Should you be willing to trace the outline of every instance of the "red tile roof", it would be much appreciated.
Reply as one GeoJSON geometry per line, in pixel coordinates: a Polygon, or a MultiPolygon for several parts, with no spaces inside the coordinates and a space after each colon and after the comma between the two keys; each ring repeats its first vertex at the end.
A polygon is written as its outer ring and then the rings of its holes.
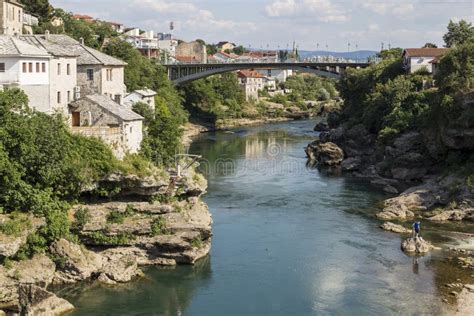
{"type": "Polygon", "coordinates": [[[195,62],[197,61],[195,57],[191,56],[176,56],[176,60],[180,61],[181,62],[195,62]]]}
{"type": "Polygon", "coordinates": [[[237,73],[237,74],[239,78],[264,78],[264,76],[258,72],[254,70],[242,70],[237,73]]]}
{"type": "Polygon", "coordinates": [[[73,16],[74,19],[79,20],[94,20],[94,18],[90,16],[87,15],[75,14],[73,16]]]}
{"type": "Polygon", "coordinates": [[[406,55],[410,57],[437,57],[442,55],[448,52],[450,48],[408,48],[404,50],[404,55],[406,55]]]}

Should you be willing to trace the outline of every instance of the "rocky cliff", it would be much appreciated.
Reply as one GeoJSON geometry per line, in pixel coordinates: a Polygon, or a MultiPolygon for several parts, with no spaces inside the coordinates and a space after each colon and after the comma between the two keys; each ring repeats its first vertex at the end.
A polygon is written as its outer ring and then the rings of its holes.
{"type": "MultiPolygon", "coordinates": [[[[45,253],[36,255],[31,259],[20,261],[9,261],[0,268],[0,309],[8,312],[44,315],[58,315],[70,310],[74,307],[47,290],[50,285],[68,284],[89,280],[109,284],[128,282],[143,275],[140,266],[161,265],[192,264],[209,253],[211,247],[212,229],[212,219],[207,206],[200,198],[206,191],[207,185],[206,180],[191,168],[178,177],[172,174],[142,177],[116,174],[107,177],[90,190],[102,187],[113,188],[114,194],[101,201],[79,204],[69,211],[75,237],[70,240],[62,239],[51,244],[45,253]]],[[[30,218],[32,225],[28,225],[29,230],[15,236],[0,235],[0,256],[13,257],[25,243],[29,234],[46,223],[40,218],[30,218]]],[[[12,219],[1,217],[0,221],[6,222],[12,219]]]]}

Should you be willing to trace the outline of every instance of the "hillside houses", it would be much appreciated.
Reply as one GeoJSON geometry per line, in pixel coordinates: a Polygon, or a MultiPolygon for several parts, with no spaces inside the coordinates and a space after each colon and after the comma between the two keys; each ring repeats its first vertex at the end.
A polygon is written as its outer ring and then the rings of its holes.
{"type": "Polygon", "coordinates": [[[0,0],[0,34],[7,35],[18,35],[22,34],[25,29],[28,34],[32,34],[32,27],[39,24],[38,18],[28,13],[23,11],[23,5],[20,4],[18,0],[0,0]]]}
{"type": "Polygon", "coordinates": [[[110,145],[117,157],[122,158],[127,152],[134,153],[138,152],[143,137],[142,130],[143,118],[126,107],[122,105],[126,90],[124,83],[124,62],[93,49],[65,35],[42,34],[44,35],[26,35],[18,36],[0,35],[0,88],[4,89],[14,87],[22,89],[28,97],[30,107],[38,111],[49,114],[60,113],[65,117],[73,132],[88,136],[101,138],[105,143],[110,145]]]}
{"type": "Polygon", "coordinates": [[[406,48],[403,53],[403,61],[404,67],[409,73],[413,73],[419,70],[426,69],[430,73],[434,72],[433,64],[436,68],[436,65],[439,59],[440,58],[449,51],[449,48],[406,48]]]}

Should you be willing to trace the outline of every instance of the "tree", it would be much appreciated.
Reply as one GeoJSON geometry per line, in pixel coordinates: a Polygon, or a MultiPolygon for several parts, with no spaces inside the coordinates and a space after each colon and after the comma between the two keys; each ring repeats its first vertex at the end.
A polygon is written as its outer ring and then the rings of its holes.
{"type": "Polygon", "coordinates": [[[48,0],[22,0],[20,1],[24,6],[24,10],[29,13],[37,15],[40,17],[41,22],[49,21],[53,8],[50,4],[48,0]]]}
{"type": "Polygon", "coordinates": [[[438,48],[436,44],[432,43],[428,43],[430,42],[426,43],[425,44],[422,48],[438,48]]]}
{"type": "Polygon", "coordinates": [[[448,25],[448,31],[443,37],[444,42],[445,40],[446,47],[451,47],[463,44],[470,40],[474,39],[474,28],[471,23],[464,20],[462,20],[456,23],[451,20],[448,25]]]}
{"type": "Polygon", "coordinates": [[[247,50],[241,45],[237,46],[233,49],[233,51],[235,54],[240,56],[247,52],[247,50]]]}

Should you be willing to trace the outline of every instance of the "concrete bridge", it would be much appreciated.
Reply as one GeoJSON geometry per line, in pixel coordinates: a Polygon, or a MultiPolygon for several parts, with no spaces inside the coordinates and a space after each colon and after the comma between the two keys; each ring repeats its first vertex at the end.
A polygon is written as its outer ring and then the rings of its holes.
{"type": "Polygon", "coordinates": [[[180,63],[163,65],[168,69],[168,77],[175,85],[182,85],[200,79],[214,75],[241,70],[250,69],[290,69],[298,71],[312,73],[320,76],[339,79],[347,68],[363,68],[367,67],[372,63],[368,62],[260,62],[226,63],[210,63],[204,64],[200,63],[178,64],[180,63]]]}

